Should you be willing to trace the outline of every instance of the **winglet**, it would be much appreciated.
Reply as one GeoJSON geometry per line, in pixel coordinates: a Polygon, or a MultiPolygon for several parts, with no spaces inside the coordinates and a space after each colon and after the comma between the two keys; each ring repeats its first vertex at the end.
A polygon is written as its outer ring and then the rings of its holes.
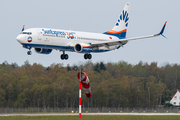
{"type": "Polygon", "coordinates": [[[165,28],[167,23],[167,21],[166,21],[162,29],[158,35],[161,35],[166,38],[163,34],[165,28]]]}
{"type": "Polygon", "coordinates": [[[22,29],[22,33],[24,31],[25,25],[23,25],[22,29]]]}

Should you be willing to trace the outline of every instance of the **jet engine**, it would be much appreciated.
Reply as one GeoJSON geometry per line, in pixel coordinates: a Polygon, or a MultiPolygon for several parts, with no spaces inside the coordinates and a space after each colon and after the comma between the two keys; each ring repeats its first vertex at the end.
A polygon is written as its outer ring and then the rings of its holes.
{"type": "Polygon", "coordinates": [[[81,53],[87,53],[92,52],[92,46],[89,44],[83,43],[80,43],[76,44],[74,48],[76,52],[81,53]]]}

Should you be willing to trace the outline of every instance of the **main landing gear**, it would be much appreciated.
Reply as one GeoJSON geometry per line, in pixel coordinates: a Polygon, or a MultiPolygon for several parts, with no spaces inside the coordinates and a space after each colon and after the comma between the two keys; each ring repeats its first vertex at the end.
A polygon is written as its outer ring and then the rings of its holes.
{"type": "MultiPolygon", "coordinates": [[[[64,50],[62,55],[61,53],[60,59],[61,58],[63,60],[67,60],[69,57],[67,53],[66,55],[64,50]]],[[[84,55],[84,59],[91,59],[92,57],[92,55],[88,53],[87,53],[85,54],[84,55]]]]}
{"type": "Polygon", "coordinates": [[[64,50],[62,55],[61,53],[60,59],[61,58],[63,60],[67,60],[69,57],[67,53],[66,55],[64,50]]]}
{"type": "Polygon", "coordinates": [[[87,53],[85,54],[84,55],[84,59],[91,59],[92,57],[92,55],[87,53]]]}

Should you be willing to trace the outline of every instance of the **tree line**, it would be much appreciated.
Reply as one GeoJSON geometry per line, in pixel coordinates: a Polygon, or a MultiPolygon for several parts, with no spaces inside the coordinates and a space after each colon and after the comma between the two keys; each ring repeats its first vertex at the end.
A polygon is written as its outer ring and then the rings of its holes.
{"type": "Polygon", "coordinates": [[[57,64],[53,63],[49,67],[45,67],[40,64],[35,63],[31,65],[28,61],[25,61],[23,65],[19,66],[15,63],[10,64],[5,61],[0,66],[0,107],[40,107],[44,108],[51,107],[55,108],[59,107],[78,107],[79,103],[78,98],[79,96],[77,74],[79,72],[79,68],[83,68],[83,71],[86,72],[90,80],[91,89],[92,97],[88,99],[82,89],[82,107],[100,107],[98,108],[106,107],[153,107],[157,105],[164,105],[165,101],[169,101],[176,91],[176,89],[180,88],[180,65],[176,64],[167,64],[163,66],[158,67],[156,62],[148,63],[139,62],[138,64],[134,65],[128,63],[124,61],[120,61],[116,63],[105,63],[103,62],[93,63],[90,61],[80,65],[69,65],[65,66],[61,63],[57,64]]]}

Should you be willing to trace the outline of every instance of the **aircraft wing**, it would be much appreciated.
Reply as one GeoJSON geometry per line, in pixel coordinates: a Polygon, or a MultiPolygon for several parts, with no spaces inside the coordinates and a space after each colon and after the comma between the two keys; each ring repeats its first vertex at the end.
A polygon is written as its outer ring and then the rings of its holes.
{"type": "Polygon", "coordinates": [[[160,33],[152,35],[139,37],[125,39],[121,39],[112,41],[106,41],[95,43],[91,43],[91,46],[94,48],[96,48],[104,46],[110,47],[108,46],[118,45],[122,47],[123,45],[124,44],[128,42],[128,41],[140,39],[148,38],[155,37],[161,35],[164,37],[165,37],[163,34],[167,21],[166,21],[161,31],[160,32],[160,33]]]}

